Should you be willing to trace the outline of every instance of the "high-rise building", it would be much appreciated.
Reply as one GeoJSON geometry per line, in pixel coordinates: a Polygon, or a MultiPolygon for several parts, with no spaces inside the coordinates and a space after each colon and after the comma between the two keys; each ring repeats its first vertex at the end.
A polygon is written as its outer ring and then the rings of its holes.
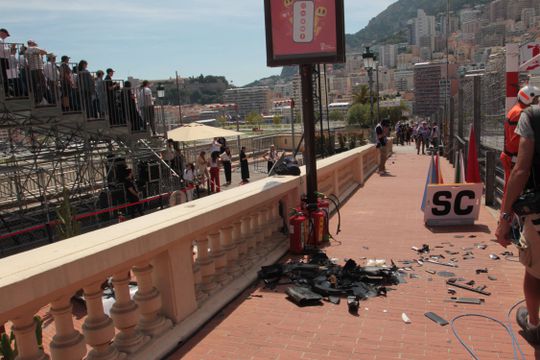
{"type": "Polygon", "coordinates": [[[390,45],[384,45],[380,46],[379,51],[380,61],[381,65],[385,66],[389,68],[395,68],[396,66],[397,54],[397,45],[393,44],[388,44],[390,45]]]}
{"type": "Polygon", "coordinates": [[[396,70],[394,74],[395,80],[395,84],[396,90],[401,92],[413,90],[414,88],[414,71],[409,69],[399,69],[401,70],[396,70]]]}
{"type": "Polygon", "coordinates": [[[507,4],[508,0],[493,0],[489,5],[489,19],[491,23],[504,20],[507,18],[507,4]]]}
{"type": "Polygon", "coordinates": [[[426,15],[423,9],[417,9],[417,16],[414,20],[415,32],[415,44],[418,45],[423,38],[433,39],[429,41],[431,47],[429,48],[433,49],[434,45],[434,38],[436,33],[435,28],[435,17],[426,15]]]}
{"type": "Polygon", "coordinates": [[[447,65],[444,63],[436,63],[426,62],[414,64],[414,78],[415,100],[413,108],[414,114],[421,116],[430,116],[438,111],[445,103],[445,97],[450,96],[451,88],[450,84],[456,79],[456,64],[448,64],[449,75],[447,83],[447,65]]]}
{"type": "Polygon", "coordinates": [[[523,9],[528,8],[533,8],[537,7],[535,6],[537,2],[536,0],[511,0],[513,1],[508,1],[507,6],[507,18],[516,21],[520,20],[522,12],[523,9]]]}
{"type": "Polygon", "coordinates": [[[535,14],[536,16],[535,8],[524,8],[521,13],[521,20],[524,24],[525,28],[529,28],[535,25],[535,14]]]}
{"type": "Polygon", "coordinates": [[[481,14],[480,10],[467,8],[466,9],[462,9],[460,12],[460,23],[463,30],[463,25],[469,22],[478,20],[481,14]]]}
{"type": "Polygon", "coordinates": [[[346,60],[345,69],[347,74],[359,73],[363,67],[363,61],[362,54],[360,53],[352,53],[346,55],[346,60]]]}
{"type": "Polygon", "coordinates": [[[238,106],[238,110],[241,115],[245,115],[251,112],[255,112],[261,114],[268,113],[272,107],[272,93],[269,87],[265,86],[258,86],[254,87],[250,87],[227,89],[224,94],[224,103],[236,103],[238,106]]]}

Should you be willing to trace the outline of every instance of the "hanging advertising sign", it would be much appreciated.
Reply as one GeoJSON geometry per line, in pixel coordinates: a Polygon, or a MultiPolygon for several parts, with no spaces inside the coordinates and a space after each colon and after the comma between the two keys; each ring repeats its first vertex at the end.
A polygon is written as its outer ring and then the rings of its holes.
{"type": "Polygon", "coordinates": [[[446,184],[438,185],[436,184],[428,185],[427,190],[426,206],[424,210],[424,220],[427,226],[464,225],[472,225],[479,216],[483,186],[481,183],[464,183],[462,184],[446,184]]]}
{"type": "Polygon", "coordinates": [[[344,8],[343,0],[265,0],[266,39],[267,43],[267,66],[279,66],[301,64],[340,63],[345,62],[344,8]]]}

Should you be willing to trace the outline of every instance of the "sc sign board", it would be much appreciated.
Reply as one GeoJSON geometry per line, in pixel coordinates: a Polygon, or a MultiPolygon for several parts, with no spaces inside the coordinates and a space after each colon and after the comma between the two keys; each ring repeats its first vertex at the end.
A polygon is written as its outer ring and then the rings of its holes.
{"type": "Polygon", "coordinates": [[[466,184],[456,184],[428,185],[426,204],[424,212],[424,218],[426,225],[431,226],[462,225],[471,225],[478,219],[483,188],[482,184],[464,183],[466,184]]]}

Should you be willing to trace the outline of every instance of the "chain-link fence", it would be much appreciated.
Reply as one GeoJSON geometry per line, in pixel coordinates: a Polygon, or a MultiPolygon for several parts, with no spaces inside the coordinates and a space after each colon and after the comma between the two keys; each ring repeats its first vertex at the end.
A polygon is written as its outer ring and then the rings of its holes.
{"type": "Polygon", "coordinates": [[[486,203],[493,205],[499,204],[502,197],[502,189],[504,181],[502,168],[497,160],[504,146],[504,129],[506,98],[506,79],[505,56],[501,53],[492,56],[485,70],[472,72],[459,78],[458,91],[451,101],[452,110],[450,114],[450,130],[448,138],[447,156],[452,163],[458,151],[462,150],[466,161],[471,125],[475,130],[479,153],[479,160],[482,176],[486,185],[486,203]]]}

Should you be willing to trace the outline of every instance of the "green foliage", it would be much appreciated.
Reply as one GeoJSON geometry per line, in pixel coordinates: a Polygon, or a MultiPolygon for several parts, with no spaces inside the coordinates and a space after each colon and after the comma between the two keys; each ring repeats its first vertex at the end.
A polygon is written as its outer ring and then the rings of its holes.
{"type": "MultiPolygon", "coordinates": [[[[0,336],[0,355],[2,360],[15,360],[18,354],[17,343],[13,331],[11,331],[9,337],[7,333],[2,333],[0,336]]],[[[35,324],[35,333],[37,344],[40,349],[43,349],[43,336],[42,331],[43,321],[40,316],[36,315],[33,319],[35,324]]]]}
{"type": "Polygon", "coordinates": [[[255,127],[259,128],[263,118],[259,113],[253,112],[251,112],[247,114],[245,119],[246,123],[250,125],[251,126],[257,126],[255,127]]]}
{"type": "Polygon", "coordinates": [[[355,148],[357,144],[358,136],[356,134],[352,134],[349,138],[349,149],[351,149],[355,148]]]}
{"type": "Polygon", "coordinates": [[[226,116],[224,115],[219,115],[216,120],[218,121],[221,127],[223,127],[227,124],[227,120],[228,120],[226,116]]]}
{"type": "Polygon", "coordinates": [[[347,114],[347,123],[350,125],[358,125],[362,127],[369,127],[371,119],[370,118],[370,106],[366,104],[354,104],[349,110],[347,114]]]}
{"type": "Polygon", "coordinates": [[[353,104],[369,104],[370,102],[370,95],[369,88],[367,85],[363,84],[364,85],[356,86],[353,90],[353,104]]]}
{"type": "Polygon", "coordinates": [[[61,203],[56,210],[58,221],[56,228],[61,239],[66,239],[80,234],[80,225],[78,221],[74,219],[75,213],[74,209],[71,205],[69,198],[70,194],[68,190],[64,189],[62,194],[63,198],[61,203]]]}
{"type": "Polygon", "coordinates": [[[274,115],[272,119],[273,124],[276,125],[281,125],[282,123],[282,117],[278,115],[274,115]]]}
{"type": "Polygon", "coordinates": [[[333,110],[329,113],[329,117],[330,121],[340,121],[344,120],[344,116],[345,117],[342,111],[337,110],[333,110]]]}
{"type": "Polygon", "coordinates": [[[345,134],[339,133],[338,136],[338,141],[340,148],[340,149],[344,149],[346,144],[347,139],[345,134]]]}

